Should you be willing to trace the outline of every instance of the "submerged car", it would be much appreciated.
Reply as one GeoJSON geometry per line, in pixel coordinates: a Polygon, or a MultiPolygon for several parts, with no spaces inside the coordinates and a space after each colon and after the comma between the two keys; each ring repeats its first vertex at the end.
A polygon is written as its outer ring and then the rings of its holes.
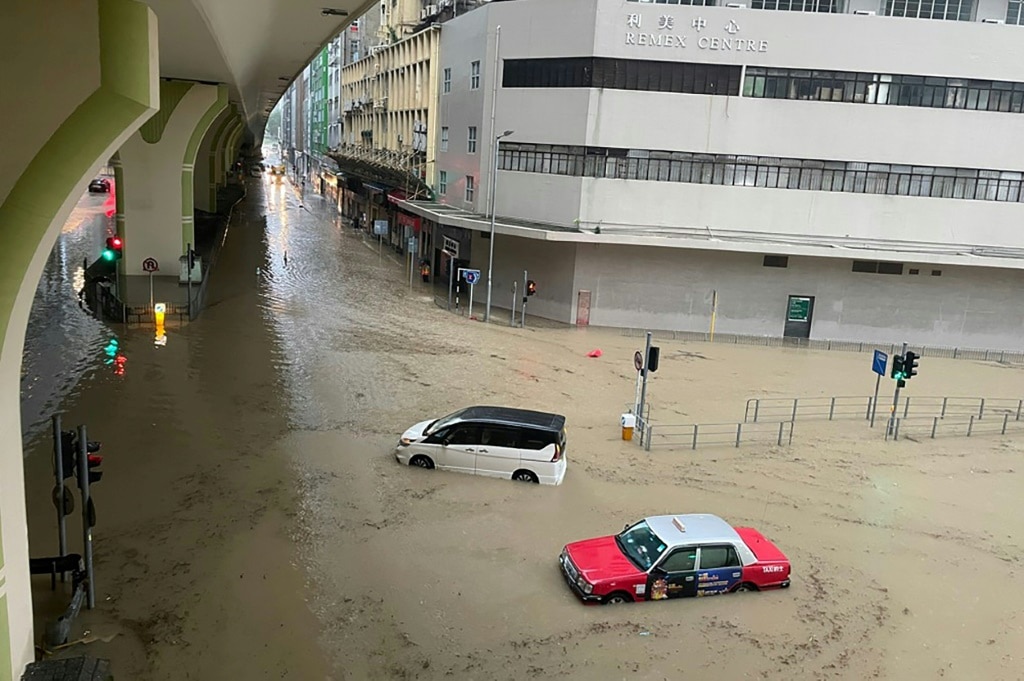
{"type": "Polygon", "coordinates": [[[97,178],[90,182],[87,190],[91,193],[109,193],[111,184],[109,179],[104,178],[97,178]]]}
{"type": "Polygon", "coordinates": [[[755,529],[732,526],[720,517],[710,514],[655,515],[626,526],[621,534],[578,541],[565,546],[559,558],[561,571],[572,591],[585,602],[610,604],[781,588],[790,587],[790,561],[775,545],[755,529]]]}
{"type": "Polygon", "coordinates": [[[400,463],[427,469],[440,469],[527,482],[557,485],[562,482],[566,469],[566,448],[565,417],[557,414],[507,407],[471,406],[438,419],[419,422],[403,433],[395,451],[396,458],[400,463]]]}

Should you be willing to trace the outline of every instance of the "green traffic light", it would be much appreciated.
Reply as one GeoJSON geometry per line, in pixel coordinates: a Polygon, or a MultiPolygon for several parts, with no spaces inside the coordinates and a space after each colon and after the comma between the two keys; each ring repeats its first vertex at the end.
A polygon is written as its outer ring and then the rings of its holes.
{"type": "Polygon", "coordinates": [[[115,258],[115,253],[111,250],[107,249],[102,252],[102,258],[108,261],[113,261],[115,258]]]}

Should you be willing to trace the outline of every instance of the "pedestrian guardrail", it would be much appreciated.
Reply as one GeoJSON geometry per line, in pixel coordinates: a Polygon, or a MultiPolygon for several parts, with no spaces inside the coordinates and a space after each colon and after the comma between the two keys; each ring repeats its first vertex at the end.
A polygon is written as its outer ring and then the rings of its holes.
{"type": "Polygon", "coordinates": [[[755,423],[766,420],[778,422],[782,420],[793,421],[800,419],[821,419],[828,420],[860,418],[865,419],[870,417],[872,398],[855,396],[838,396],[834,397],[752,398],[747,400],[744,417],[744,423],[755,423]]]}
{"type": "MultiPolygon", "coordinates": [[[[798,348],[816,350],[858,352],[870,352],[876,349],[885,351],[891,356],[900,353],[902,344],[803,338],[715,333],[713,337],[707,332],[693,331],[657,330],[652,332],[657,340],[665,339],[722,344],[751,345],[769,347],[798,348]]],[[[1024,362],[1024,351],[1014,350],[912,345],[908,348],[918,353],[921,357],[957,359],[1019,364],[1024,362]]],[[[648,330],[633,328],[620,328],[621,335],[631,337],[643,337],[648,330]]]]}
{"type": "Polygon", "coordinates": [[[893,430],[893,439],[933,439],[945,436],[954,436],[1005,435],[1009,432],[1024,433],[1024,420],[1008,412],[1000,414],[992,413],[985,417],[971,415],[966,418],[918,417],[896,418],[893,430]]]}
{"type": "Polygon", "coordinates": [[[792,444],[794,422],[790,421],[749,423],[689,424],[662,424],[646,421],[641,443],[645,450],[649,451],[653,447],[689,448],[693,450],[707,446],[732,446],[737,448],[743,443],[774,444],[780,446],[792,444]]]}
{"type": "MultiPolygon", "coordinates": [[[[754,423],[766,420],[802,420],[870,419],[873,399],[869,396],[861,397],[836,396],[832,397],[757,398],[747,399],[743,422],[754,423]]],[[[1024,399],[1009,398],[910,396],[903,396],[893,410],[891,401],[879,397],[877,415],[882,414],[885,420],[890,412],[901,418],[918,417],[984,417],[988,414],[1010,414],[1014,420],[1020,420],[1024,412],[1024,399]]]]}

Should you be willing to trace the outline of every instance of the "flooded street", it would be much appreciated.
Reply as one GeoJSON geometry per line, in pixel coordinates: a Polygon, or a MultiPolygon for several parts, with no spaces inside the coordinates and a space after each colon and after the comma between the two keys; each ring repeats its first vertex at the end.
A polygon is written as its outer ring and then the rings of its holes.
{"type": "MultiPolygon", "coordinates": [[[[195,324],[168,332],[167,347],[154,347],[152,330],[134,328],[121,336],[128,370],[89,374],[64,402],[65,424],[89,423],[90,438],[104,441],[104,479],[96,485],[97,609],[83,615],[85,627],[111,641],[90,644],[88,653],[113,659],[119,677],[134,679],[599,679],[805,679],[1017,679],[1024,642],[1024,595],[1011,586],[1024,544],[1021,436],[887,442],[860,421],[797,423],[793,445],[645,451],[620,439],[618,416],[634,394],[633,354],[643,343],[613,330],[528,328],[481,324],[440,310],[418,278],[410,288],[403,260],[342,223],[322,197],[301,197],[289,182],[251,179],[248,198],[237,206],[209,285],[208,307],[195,324]],[[611,532],[644,515],[707,511],[764,531],[794,562],[790,590],[614,607],[584,607],[569,590],[556,567],[564,543],[611,532]],[[499,404],[566,414],[568,471],[563,486],[548,487],[400,466],[392,454],[400,433],[412,424],[473,404],[499,404]]],[[[662,341],[661,366],[649,385],[654,418],[664,423],[736,422],[748,397],[870,394],[870,355],[662,341]]],[[[912,387],[915,394],[1022,397],[1021,367],[926,358],[912,387]]],[[[56,546],[46,432],[25,440],[32,555],[44,555],[56,546]]],[[[37,603],[47,599],[49,580],[36,580],[37,603]]],[[[105,342],[100,326],[89,343],[105,342]]]]}

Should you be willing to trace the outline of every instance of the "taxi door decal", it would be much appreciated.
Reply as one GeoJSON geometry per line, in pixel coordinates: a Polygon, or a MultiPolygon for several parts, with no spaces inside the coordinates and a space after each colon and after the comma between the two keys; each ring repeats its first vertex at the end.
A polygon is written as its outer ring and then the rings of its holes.
{"type": "Polygon", "coordinates": [[[697,575],[697,596],[707,596],[727,592],[739,583],[742,577],[742,567],[725,567],[699,571],[697,575]]]}

